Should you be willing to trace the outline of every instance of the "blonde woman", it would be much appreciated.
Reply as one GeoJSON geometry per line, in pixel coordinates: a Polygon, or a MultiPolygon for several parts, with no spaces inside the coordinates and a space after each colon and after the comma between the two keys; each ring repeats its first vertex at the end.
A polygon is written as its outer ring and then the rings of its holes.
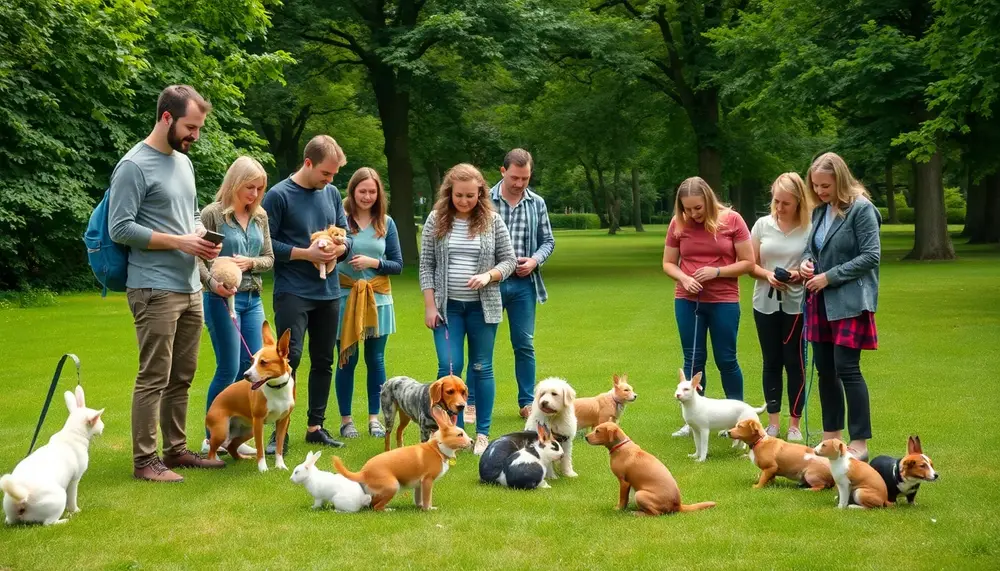
{"type": "MultiPolygon", "coordinates": [[[[467,336],[469,364],[465,381],[476,397],[476,434],[474,452],[480,456],[487,446],[495,395],[493,356],[496,333],[502,317],[502,307],[499,283],[513,273],[517,264],[508,229],[502,219],[494,210],[486,181],[478,169],[468,164],[458,164],[446,173],[434,209],[428,216],[422,232],[420,259],[420,281],[425,303],[425,325],[433,331],[438,360],[438,378],[450,374],[462,376],[467,336]]],[[[459,425],[464,427],[464,414],[459,414],[459,425]]]]}
{"type": "MultiPolygon", "coordinates": [[[[754,264],[749,229],[739,213],[720,203],[710,186],[701,177],[691,177],[680,183],[676,194],[674,215],[667,232],[663,258],[663,271],[677,282],[675,293],[675,313],[684,355],[684,370],[689,377],[702,372],[701,391],[706,387],[707,336],[711,336],[714,358],[721,375],[725,398],[743,400],[743,378],[736,354],[736,344],[740,315],[738,277],[752,270],[754,264]]],[[[685,425],[673,435],[679,437],[691,435],[689,426],[685,425]]]]}
{"type": "Polygon", "coordinates": [[[787,433],[787,441],[802,441],[800,422],[804,401],[803,397],[802,312],[805,290],[798,270],[806,247],[806,240],[811,228],[812,202],[802,179],[796,172],[781,174],[772,184],[770,214],[758,219],[751,230],[751,243],[754,251],[755,265],[751,274],[756,280],[753,298],[753,314],[763,358],[763,386],[769,419],[766,431],[772,437],[778,437],[783,387],[782,369],[787,375],[788,398],[790,409],[790,423],[787,433]]]}
{"type": "Polygon", "coordinates": [[[812,228],[800,270],[810,295],[806,309],[806,339],[813,343],[815,361],[819,375],[819,389],[823,420],[824,439],[840,438],[844,423],[846,394],[846,413],[850,437],[849,450],[857,458],[867,462],[871,427],[868,389],[860,368],[860,351],[877,349],[875,317],[878,297],[881,216],[869,199],[866,189],[854,178],[843,159],[834,153],[825,153],[815,160],[806,175],[807,191],[817,205],[812,216],[812,228]]]}
{"type": "MultiPolygon", "coordinates": [[[[251,355],[261,348],[262,340],[262,326],[265,316],[261,300],[262,286],[261,273],[271,270],[274,262],[267,215],[260,205],[266,188],[267,175],[261,164],[251,157],[241,156],[229,167],[214,201],[202,210],[201,218],[205,227],[224,236],[220,256],[231,256],[243,272],[242,283],[234,290],[230,290],[210,277],[209,266],[199,258],[199,269],[202,283],[205,289],[203,304],[206,322],[216,359],[216,370],[208,390],[206,410],[220,392],[239,378],[250,367],[251,355]],[[230,316],[226,298],[235,295],[236,324],[230,316]],[[244,348],[240,333],[247,343],[244,348]]],[[[254,455],[257,451],[245,444],[240,447],[240,454],[254,455]]],[[[208,438],[203,441],[202,453],[208,453],[208,438]]]]}
{"type": "Polygon", "coordinates": [[[335,388],[341,419],[340,435],[345,438],[356,438],[360,435],[353,423],[352,408],[355,372],[362,342],[367,375],[368,431],[373,438],[385,437],[385,430],[378,418],[380,410],[380,391],[386,379],[384,356],[388,337],[396,329],[393,300],[389,276],[401,274],[403,264],[396,225],[387,214],[388,202],[381,179],[374,169],[363,167],[356,171],[349,181],[344,206],[348,224],[348,232],[353,238],[353,257],[337,264],[340,284],[340,326],[338,330],[339,364],[335,377],[335,388]]]}

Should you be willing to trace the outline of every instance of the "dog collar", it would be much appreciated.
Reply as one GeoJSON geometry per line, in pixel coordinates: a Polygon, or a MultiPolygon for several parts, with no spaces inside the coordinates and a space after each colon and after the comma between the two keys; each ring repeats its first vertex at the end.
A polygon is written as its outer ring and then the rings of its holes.
{"type": "Polygon", "coordinates": [[[268,387],[276,390],[279,389],[283,388],[288,385],[289,381],[287,379],[285,382],[279,385],[273,385],[267,384],[268,387]]]}
{"type": "Polygon", "coordinates": [[[754,443],[749,445],[750,451],[754,450],[756,446],[760,444],[764,439],[768,438],[767,434],[764,437],[760,438],[755,442],[754,443]]]}
{"type": "Polygon", "coordinates": [[[893,476],[896,483],[899,484],[905,483],[903,479],[900,472],[901,464],[902,459],[899,459],[893,466],[893,476]]]}
{"type": "Polygon", "coordinates": [[[626,438],[626,439],[614,445],[609,449],[609,453],[612,453],[623,446],[624,445],[632,441],[631,440],[630,438],[626,438]]]}

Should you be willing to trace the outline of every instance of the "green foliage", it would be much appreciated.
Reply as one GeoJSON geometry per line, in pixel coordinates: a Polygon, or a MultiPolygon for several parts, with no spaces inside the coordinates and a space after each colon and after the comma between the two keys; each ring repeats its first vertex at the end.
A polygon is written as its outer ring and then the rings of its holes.
{"type": "Polygon", "coordinates": [[[966,206],[966,200],[958,187],[945,187],[944,192],[945,208],[949,210],[958,209],[964,209],[966,206]]]}
{"type": "Polygon", "coordinates": [[[599,229],[601,226],[599,217],[595,214],[566,214],[550,213],[549,215],[551,224],[554,229],[575,229],[580,230],[599,229]]]}
{"type": "Polygon", "coordinates": [[[40,289],[30,288],[19,291],[0,292],[0,310],[7,309],[24,308],[47,307],[53,306],[57,304],[57,293],[45,288],[40,289]]]}
{"type": "MultiPolygon", "coordinates": [[[[952,225],[960,225],[965,223],[966,219],[966,210],[964,206],[963,207],[947,208],[946,213],[947,224],[952,225]]],[[[913,208],[907,207],[897,207],[898,224],[914,224],[915,220],[915,212],[913,208]]],[[[884,224],[889,224],[889,219],[888,209],[880,206],[879,208],[884,224]]]]}

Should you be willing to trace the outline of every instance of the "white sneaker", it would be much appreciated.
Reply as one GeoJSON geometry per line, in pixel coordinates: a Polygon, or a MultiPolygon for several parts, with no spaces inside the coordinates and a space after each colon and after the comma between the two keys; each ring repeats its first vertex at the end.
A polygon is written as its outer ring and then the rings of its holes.
{"type": "Polygon", "coordinates": [[[673,437],[687,437],[691,435],[691,430],[690,425],[686,424],[672,434],[673,437]]]}
{"type": "Polygon", "coordinates": [[[467,405],[464,411],[464,422],[467,424],[474,424],[476,420],[476,409],[475,405],[467,405]]]}
{"type": "Polygon", "coordinates": [[[799,428],[790,427],[787,432],[787,440],[791,442],[799,442],[803,441],[803,436],[799,428]]]}
{"type": "MultiPolygon", "coordinates": [[[[201,451],[202,454],[208,454],[210,446],[209,444],[209,440],[205,439],[202,444],[201,451]]],[[[217,454],[229,454],[225,447],[225,443],[217,449],[217,454]]]]}
{"type": "Polygon", "coordinates": [[[255,447],[250,446],[246,443],[242,443],[238,448],[238,453],[245,456],[256,456],[257,452],[255,447]]]}
{"type": "Polygon", "coordinates": [[[477,434],[475,442],[474,450],[474,454],[480,457],[489,445],[489,441],[487,436],[482,434],[477,434]]]}
{"type": "MultiPolygon", "coordinates": [[[[256,449],[250,446],[245,442],[238,447],[238,453],[245,456],[256,456],[256,449]]],[[[226,441],[217,449],[217,454],[228,454],[227,446],[230,442],[226,441]]],[[[205,439],[201,448],[201,454],[208,454],[210,446],[208,439],[205,439]]]]}
{"type": "Polygon", "coordinates": [[[774,425],[768,425],[765,431],[768,437],[777,438],[779,434],[779,427],[774,425]]]}

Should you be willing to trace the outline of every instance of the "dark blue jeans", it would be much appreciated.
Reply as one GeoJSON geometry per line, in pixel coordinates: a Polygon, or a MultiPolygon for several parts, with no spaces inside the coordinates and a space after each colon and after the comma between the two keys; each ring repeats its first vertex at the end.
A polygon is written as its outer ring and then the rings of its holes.
{"type": "Polygon", "coordinates": [[[241,379],[251,363],[251,355],[240,340],[240,331],[245,339],[250,351],[255,353],[262,347],[262,326],[265,316],[260,294],[256,292],[238,292],[235,296],[235,307],[237,323],[240,329],[238,333],[230,315],[226,299],[206,291],[203,295],[203,309],[206,323],[216,359],[216,371],[208,389],[206,411],[210,407],[216,396],[236,380],[241,379]]]}
{"type": "MultiPolygon", "coordinates": [[[[363,345],[364,358],[367,370],[367,389],[368,415],[378,414],[380,410],[380,395],[381,389],[386,380],[386,374],[384,360],[385,350],[389,334],[359,342],[363,345]]],[[[359,349],[349,359],[343,368],[337,368],[335,376],[335,389],[340,416],[350,416],[352,412],[352,404],[354,388],[354,375],[359,359],[359,349]]],[[[341,347],[338,341],[338,354],[341,347]]]]}
{"type": "Polygon", "coordinates": [[[684,373],[690,377],[702,371],[701,391],[703,395],[708,384],[705,369],[707,358],[707,338],[710,334],[715,362],[721,374],[723,388],[727,399],[743,400],[743,375],[737,359],[736,346],[740,316],[740,307],[738,302],[715,303],[697,302],[684,299],[675,299],[675,314],[684,356],[684,373]]]}
{"type": "MultiPolygon", "coordinates": [[[[480,302],[465,302],[448,299],[447,324],[438,326],[433,332],[438,361],[438,378],[451,374],[461,377],[464,368],[465,340],[468,336],[469,365],[465,380],[470,392],[478,395],[478,402],[476,406],[476,434],[489,435],[495,396],[495,382],[493,368],[493,356],[495,340],[498,324],[489,324],[485,322],[480,302]]],[[[464,415],[459,414],[457,425],[464,428],[464,415]]]]}
{"type": "MultiPolygon", "coordinates": [[[[517,402],[519,408],[531,404],[533,400],[533,390],[536,379],[536,363],[533,342],[535,327],[536,303],[536,290],[530,276],[523,278],[513,276],[500,283],[503,308],[507,312],[511,343],[514,351],[515,375],[518,388],[517,402]]],[[[475,403],[473,393],[470,392],[470,403],[475,403]]]]}

